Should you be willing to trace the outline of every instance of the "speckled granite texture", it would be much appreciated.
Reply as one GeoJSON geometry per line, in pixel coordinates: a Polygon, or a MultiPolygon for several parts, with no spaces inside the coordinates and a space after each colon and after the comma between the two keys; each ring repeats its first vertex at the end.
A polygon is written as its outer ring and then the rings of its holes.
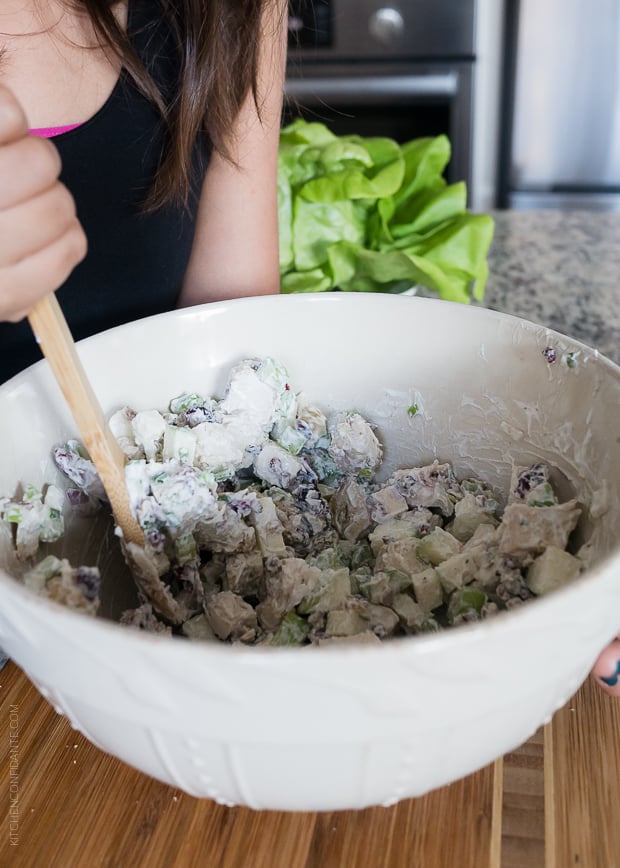
{"type": "Polygon", "coordinates": [[[489,259],[490,273],[483,306],[520,316],[549,327],[580,340],[620,364],[620,213],[573,211],[500,211],[492,213],[497,225],[489,259]]]}

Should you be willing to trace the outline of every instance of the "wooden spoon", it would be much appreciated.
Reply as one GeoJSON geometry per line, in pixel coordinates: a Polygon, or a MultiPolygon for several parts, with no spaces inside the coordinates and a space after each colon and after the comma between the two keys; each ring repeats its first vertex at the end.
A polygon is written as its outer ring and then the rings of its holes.
{"type": "Polygon", "coordinates": [[[117,525],[121,530],[125,541],[144,547],[144,536],[142,530],[131,512],[124,470],[125,461],[123,452],[111,432],[98,401],[78,356],[72,336],[55,294],[51,293],[40,300],[30,312],[28,318],[35,336],[48,362],[66,400],[99,475],[111,505],[117,525]]]}

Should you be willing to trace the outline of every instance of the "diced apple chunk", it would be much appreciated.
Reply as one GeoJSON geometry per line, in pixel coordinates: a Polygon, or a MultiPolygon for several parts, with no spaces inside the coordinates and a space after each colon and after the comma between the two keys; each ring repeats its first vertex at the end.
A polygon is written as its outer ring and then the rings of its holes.
{"type": "Polygon", "coordinates": [[[526,581],[529,588],[535,595],[542,595],[561,587],[573,581],[581,571],[581,561],[569,553],[555,546],[548,546],[540,556],[535,559],[528,569],[526,581]]]}
{"type": "Polygon", "coordinates": [[[459,542],[453,535],[442,529],[437,527],[432,530],[429,534],[421,539],[418,548],[418,554],[426,561],[435,566],[446,560],[460,551],[461,546],[459,542]]]}

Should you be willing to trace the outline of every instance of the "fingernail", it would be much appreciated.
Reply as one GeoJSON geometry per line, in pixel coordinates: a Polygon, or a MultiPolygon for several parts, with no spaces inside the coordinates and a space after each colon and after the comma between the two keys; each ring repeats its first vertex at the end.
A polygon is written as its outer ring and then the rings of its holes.
{"type": "Polygon", "coordinates": [[[614,687],[618,685],[620,678],[620,659],[616,663],[616,672],[612,676],[606,677],[599,675],[597,676],[599,680],[609,687],[614,687]]]}

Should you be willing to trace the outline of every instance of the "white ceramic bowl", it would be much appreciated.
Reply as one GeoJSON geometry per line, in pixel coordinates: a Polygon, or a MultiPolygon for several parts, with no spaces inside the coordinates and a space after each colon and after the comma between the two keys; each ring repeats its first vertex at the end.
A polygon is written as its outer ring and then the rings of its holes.
{"type": "MultiPolygon", "coordinates": [[[[80,353],[106,412],[128,403],[138,408],[162,407],[183,389],[221,395],[230,367],[241,358],[272,355],[286,364],[293,384],[326,409],[357,409],[377,424],[389,466],[414,465],[436,457],[453,461],[457,474],[477,473],[506,488],[510,461],[549,460],[593,515],[581,530],[591,536],[599,562],[573,586],[482,623],[368,647],[325,647],[317,649],[243,648],[162,638],[75,614],[35,596],[0,572],[0,642],[54,706],[96,745],[149,774],[197,796],[264,809],[321,810],[360,808],[422,794],[478,769],[524,741],[568,699],[587,675],[598,653],[620,627],[620,551],[617,544],[620,503],[620,369],[580,343],[525,321],[483,309],[427,299],[338,293],[240,300],[151,318],[81,342],[80,353]],[[557,360],[551,365],[542,351],[553,347],[557,360]],[[421,409],[412,419],[406,411],[413,402],[421,409]]],[[[44,362],[0,387],[0,492],[11,494],[20,480],[40,483],[57,478],[48,456],[51,446],[77,431],[44,362]]]]}

